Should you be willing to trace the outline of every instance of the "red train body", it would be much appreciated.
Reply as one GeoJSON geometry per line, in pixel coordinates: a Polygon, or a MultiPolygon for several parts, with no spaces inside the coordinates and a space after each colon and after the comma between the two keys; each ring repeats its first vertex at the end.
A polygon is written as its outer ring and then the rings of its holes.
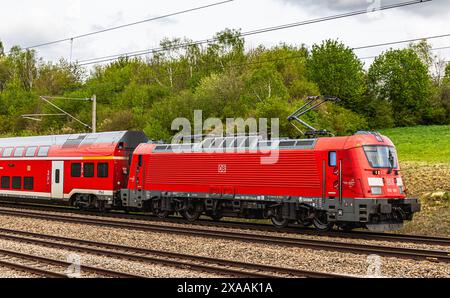
{"type": "Polygon", "coordinates": [[[69,203],[76,206],[85,206],[94,205],[100,208],[104,206],[111,205],[118,192],[127,183],[128,161],[130,156],[138,144],[148,140],[143,133],[125,132],[109,133],[51,136],[0,139],[0,196],[13,199],[42,200],[64,203],[69,203]]]}
{"type": "Polygon", "coordinates": [[[335,225],[344,228],[366,227],[371,229],[390,230],[399,228],[405,220],[409,220],[420,208],[417,200],[406,197],[394,146],[388,138],[372,133],[359,133],[353,136],[298,140],[280,140],[266,141],[254,136],[222,138],[208,138],[199,143],[175,145],[147,143],[147,137],[141,132],[113,132],[107,133],[0,139],[0,196],[7,200],[18,200],[61,203],[86,208],[150,211],[162,217],[178,212],[189,220],[196,220],[202,213],[217,219],[226,216],[252,218],[270,218],[276,226],[283,227],[292,222],[297,222],[305,226],[313,224],[320,229],[327,229],[335,225]]]}
{"type": "Polygon", "coordinates": [[[299,222],[305,225],[314,224],[317,228],[326,229],[335,224],[344,228],[366,227],[381,230],[399,228],[405,219],[411,219],[413,213],[419,210],[417,199],[407,199],[397,160],[394,146],[388,138],[373,133],[360,133],[354,136],[299,140],[284,140],[269,143],[255,137],[227,138],[212,138],[196,144],[168,145],[142,144],[136,149],[131,166],[128,193],[124,191],[123,206],[151,209],[162,216],[177,210],[188,219],[195,220],[200,214],[205,213],[215,218],[226,216],[253,218],[270,218],[278,226],[285,226],[290,222],[299,222]],[[270,155],[274,159],[267,164],[270,155]],[[151,202],[150,206],[144,205],[151,202]]]}

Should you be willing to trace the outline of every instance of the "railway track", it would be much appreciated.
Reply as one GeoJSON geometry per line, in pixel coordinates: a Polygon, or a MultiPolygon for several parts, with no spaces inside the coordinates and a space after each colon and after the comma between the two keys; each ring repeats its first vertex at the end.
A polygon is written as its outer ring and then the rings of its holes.
{"type": "Polygon", "coordinates": [[[306,228],[295,225],[289,227],[281,230],[269,224],[251,223],[232,221],[214,221],[205,219],[201,219],[195,222],[189,222],[181,218],[171,218],[161,219],[150,215],[134,214],[129,214],[120,212],[98,213],[90,212],[68,207],[63,207],[56,205],[39,205],[23,203],[13,203],[0,201],[0,206],[17,209],[22,207],[27,209],[63,213],[69,212],[76,214],[102,217],[123,219],[142,220],[152,222],[166,222],[178,224],[186,224],[198,226],[216,227],[267,232],[275,232],[285,234],[289,234],[319,236],[323,236],[335,238],[358,239],[394,242],[404,242],[431,245],[450,246],[450,237],[438,237],[422,235],[413,235],[386,233],[382,233],[359,231],[346,232],[340,231],[327,231],[323,232],[310,228],[306,228]]]}
{"type": "MultiPolygon", "coordinates": [[[[20,231],[4,229],[0,229],[0,239],[25,243],[92,254],[147,263],[164,265],[179,268],[183,268],[203,272],[213,273],[227,276],[253,278],[292,277],[326,278],[351,277],[336,274],[308,271],[282,267],[257,264],[228,260],[163,251],[126,246],[115,244],[49,235],[20,231]]],[[[95,272],[96,268],[91,268],[83,266],[82,268],[95,272]]],[[[19,255],[17,253],[9,252],[13,256],[19,255]]],[[[67,263],[62,262],[66,267],[67,263]]],[[[60,262],[52,260],[51,262],[60,262]]],[[[43,261],[50,262],[46,259],[43,261]]],[[[61,277],[57,275],[53,277],[61,277]]],[[[0,256],[2,252],[0,249],[0,256]]]]}
{"type": "MultiPolygon", "coordinates": [[[[68,274],[66,271],[72,263],[50,258],[30,254],[20,253],[15,251],[0,249],[0,266],[8,267],[14,270],[25,272],[44,277],[53,278],[69,278],[68,274]]],[[[141,276],[95,267],[82,265],[82,269],[83,275],[86,271],[91,277],[103,277],[128,278],[140,278],[141,276]]]]}
{"type": "Polygon", "coordinates": [[[361,254],[375,254],[383,256],[409,259],[426,260],[436,262],[450,262],[450,251],[432,250],[373,245],[364,244],[348,243],[310,239],[262,235],[231,231],[223,231],[185,227],[165,226],[146,223],[135,223],[113,220],[62,215],[48,214],[39,214],[27,211],[13,211],[0,209],[0,215],[17,216],[47,220],[75,223],[134,230],[141,230],[145,231],[211,238],[232,240],[292,247],[296,247],[361,254]]]}

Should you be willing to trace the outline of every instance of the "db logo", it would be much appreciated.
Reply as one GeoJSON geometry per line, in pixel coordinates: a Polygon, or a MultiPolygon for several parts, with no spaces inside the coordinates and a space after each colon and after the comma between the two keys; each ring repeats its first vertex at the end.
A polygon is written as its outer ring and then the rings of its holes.
{"type": "Polygon", "coordinates": [[[226,173],[227,171],[227,165],[225,164],[219,164],[218,169],[218,173],[226,173]]]}

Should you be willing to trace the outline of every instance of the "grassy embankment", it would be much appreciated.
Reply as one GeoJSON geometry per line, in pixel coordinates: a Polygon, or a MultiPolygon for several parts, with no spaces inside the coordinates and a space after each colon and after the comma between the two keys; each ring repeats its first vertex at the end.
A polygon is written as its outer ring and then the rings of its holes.
{"type": "Polygon", "coordinates": [[[403,232],[408,233],[450,236],[450,125],[446,126],[423,126],[403,128],[388,129],[381,132],[391,138],[396,145],[402,170],[403,175],[409,196],[413,196],[420,197],[422,205],[422,211],[416,215],[412,222],[407,223],[403,232]]]}

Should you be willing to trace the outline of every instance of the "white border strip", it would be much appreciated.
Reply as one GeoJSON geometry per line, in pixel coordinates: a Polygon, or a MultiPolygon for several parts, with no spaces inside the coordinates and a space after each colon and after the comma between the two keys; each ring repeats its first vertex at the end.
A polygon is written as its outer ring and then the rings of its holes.
{"type": "Polygon", "coordinates": [[[384,183],[382,178],[368,178],[368,182],[369,186],[384,186],[384,183]]]}

